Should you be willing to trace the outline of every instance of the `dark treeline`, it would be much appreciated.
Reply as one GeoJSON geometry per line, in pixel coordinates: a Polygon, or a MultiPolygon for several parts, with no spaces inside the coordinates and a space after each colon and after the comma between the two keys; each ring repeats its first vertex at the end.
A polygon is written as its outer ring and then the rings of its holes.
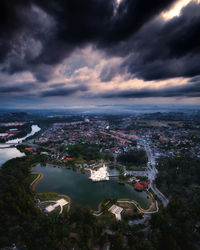
{"type": "Polygon", "coordinates": [[[199,222],[200,208],[200,194],[197,198],[193,203],[184,203],[180,197],[176,197],[171,200],[167,207],[161,210],[156,214],[153,215],[151,221],[151,227],[152,231],[151,238],[151,242],[153,243],[154,249],[173,250],[199,249],[200,235],[200,228],[198,222],[199,222]],[[198,245],[196,244],[198,241],[198,245]]]}
{"type": "Polygon", "coordinates": [[[101,153],[99,152],[100,148],[100,146],[95,144],[75,144],[77,145],[70,146],[68,150],[69,156],[77,159],[81,159],[84,160],[88,162],[92,160],[100,160],[102,157],[101,153]]]}
{"type": "Polygon", "coordinates": [[[157,167],[159,171],[156,181],[156,183],[160,189],[166,196],[171,197],[174,195],[180,195],[185,201],[194,200],[197,192],[200,187],[200,159],[196,158],[192,158],[188,156],[182,156],[180,157],[176,157],[172,158],[166,157],[160,158],[159,162],[157,167]]]}
{"type": "Polygon", "coordinates": [[[122,154],[117,157],[117,161],[118,161],[124,164],[128,164],[137,165],[135,166],[146,164],[148,160],[146,153],[144,150],[132,150],[127,153],[122,154]]]}
{"type": "Polygon", "coordinates": [[[31,170],[31,165],[36,163],[40,160],[37,156],[33,158],[27,157],[13,159],[5,163],[0,170],[0,248],[8,247],[15,243],[18,248],[25,249],[42,249],[46,250],[67,249],[72,249],[91,250],[98,246],[101,250],[109,242],[112,250],[158,250],[162,249],[171,250],[199,249],[192,244],[198,241],[199,229],[198,225],[200,206],[200,200],[198,196],[195,202],[186,204],[179,198],[175,198],[169,203],[168,207],[161,210],[152,216],[151,224],[151,228],[146,228],[142,225],[129,226],[126,220],[119,222],[109,213],[105,212],[102,216],[98,217],[91,215],[89,208],[78,207],[68,215],[65,210],[61,217],[53,214],[46,215],[40,212],[34,205],[34,195],[30,189],[30,185],[28,176],[31,170]]]}

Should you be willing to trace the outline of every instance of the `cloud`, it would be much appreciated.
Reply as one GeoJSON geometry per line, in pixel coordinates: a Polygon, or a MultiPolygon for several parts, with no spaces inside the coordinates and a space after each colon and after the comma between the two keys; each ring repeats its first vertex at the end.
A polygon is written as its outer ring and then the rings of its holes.
{"type": "Polygon", "coordinates": [[[55,88],[53,89],[57,88],[60,88],[65,86],[67,84],[65,83],[57,83],[49,85],[50,88],[55,88]]]}
{"type": "Polygon", "coordinates": [[[116,43],[116,41],[121,41],[129,37],[134,34],[146,23],[152,18],[158,14],[171,5],[171,4],[176,1],[170,0],[161,0],[163,1],[156,0],[152,1],[144,0],[134,0],[136,1],[128,0],[125,0],[121,1],[118,7],[116,14],[113,18],[109,29],[108,28],[109,34],[108,36],[110,41],[116,43]]]}
{"type": "Polygon", "coordinates": [[[200,76],[196,76],[194,77],[193,77],[188,81],[192,83],[195,82],[193,83],[197,82],[200,82],[200,76]]]}
{"type": "Polygon", "coordinates": [[[111,56],[116,55],[124,57],[124,60],[118,68],[105,70],[109,76],[110,81],[117,71],[122,72],[124,71],[130,73],[132,78],[135,77],[146,80],[146,81],[167,79],[177,77],[192,77],[200,74],[200,69],[199,65],[200,59],[200,3],[192,2],[183,8],[180,16],[176,17],[167,21],[160,18],[157,18],[151,22],[145,25],[135,34],[130,38],[122,43],[120,43],[115,46],[106,49],[107,54],[111,56]]]}
{"type": "Polygon", "coordinates": [[[20,0],[12,1],[2,0],[0,11],[0,77],[4,76],[0,90],[5,97],[7,92],[11,97],[20,93],[34,96],[44,102],[48,101],[48,97],[58,97],[73,96],[77,99],[86,96],[101,96],[108,99],[117,98],[145,98],[190,96],[199,97],[199,90],[198,86],[200,71],[200,35],[199,31],[200,23],[200,4],[193,2],[184,7],[178,16],[165,20],[162,16],[163,11],[169,10],[175,0],[152,1],[146,0],[87,0],[83,1],[77,0],[20,0]],[[171,80],[173,86],[165,87],[165,82],[171,80]],[[29,81],[35,81],[33,87],[26,85],[29,81]],[[25,73],[29,75],[27,79],[24,78],[25,73]]]}
{"type": "Polygon", "coordinates": [[[35,84],[31,82],[32,83],[24,83],[20,85],[16,86],[18,85],[4,86],[0,86],[0,95],[2,94],[6,94],[15,93],[13,94],[25,92],[32,90],[33,88],[34,90],[35,84]]]}
{"type": "Polygon", "coordinates": [[[194,83],[190,83],[178,86],[167,87],[158,89],[143,88],[134,90],[127,90],[115,91],[104,93],[97,95],[98,97],[105,98],[145,98],[172,97],[200,97],[200,82],[196,82],[194,83]]]}
{"type": "Polygon", "coordinates": [[[37,61],[43,52],[47,42],[52,39],[52,34],[55,33],[55,23],[54,19],[41,9],[35,6],[32,1],[27,0],[17,1],[12,1],[12,3],[9,1],[3,0],[1,1],[0,16],[0,70],[3,72],[8,72],[9,74],[13,74],[17,72],[28,71],[35,73],[37,70],[38,65],[43,65],[42,60],[40,64],[37,61]]]}
{"type": "Polygon", "coordinates": [[[56,88],[52,90],[43,91],[40,96],[43,97],[59,97],[70,96],[78,92],[84,92],[88,90],[89,89],[85,86],[81,86],[79,87],[63,88],[56,88]]]}
{"type": "Polygon", "coordinates": [[[48,81],[51,76],[52,67],[62,62],[65,58],[70,56],[75,49],[83,47],[89,44],[102,48],[111,46],[127,38],[135,33],[146,22],[162,11],[175,1],[173,0],[158,0],[151,2],[147,0],[123,0],[116,6],[116,0],[84,0],[86,1],[72,0],[67,1],[61,0],[54,0],[50,1],[38,0],[28,0],[12,1],[2,0],[0,11],[0,63],[2,63],[2,71],[12,74],[16,72],[25,71],[31,71],[39,81],[48,81]],[[49,74],[48,78],[47,67],[49,74]]]}

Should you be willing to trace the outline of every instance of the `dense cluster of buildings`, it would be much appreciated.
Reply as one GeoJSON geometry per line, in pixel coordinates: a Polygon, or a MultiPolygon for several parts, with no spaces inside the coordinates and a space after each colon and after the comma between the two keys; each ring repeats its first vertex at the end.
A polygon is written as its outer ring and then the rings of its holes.
{"type": "Polygon", "coordinates": [[[118,131],[113,130],[109,130],[109,123],[104,120],[99,120],[91,121],[87,121],[80,121],[68,123],[56,123],[50,128],[40,135],[40,137],[35,140],[36,144],[44,147],[52,151],[52,157],[56,159],[64,160],[68,161],[72,159],[71,155],[68,154],[66,149],[72,145],[81,144],[93,144],[102,146],[99,151],[116,155],[122,153],[127,152],[133,147],[132,143],[135,138],[136,134],[130,134],[130,139],[125,138],[123,134],[118,136],[118,131]]]}
{"type": "Polygon", "coordinates": [[[162,128],[146,129],[140,129],[140,131],[138,131],[138,135],[146,141],[148,142],[155,158],[158,158],[162,156],[180,156],[183,154],[188,154],[192,157],[200,157],[200,140],[198,139],[200,135],[198,131],[192,131],[188,128],[184,128],[180,127],[176,129],[168,127],[164,127],[166,128],[162,128]]]}
{"type": "Polygon", "coordinates": [[[1,142],[4,142],[8,140],[13,138],[15,136],[22,132],[21,128],[19,128],[25,124],[26,123],[18,122],[12,122],[8,123],[0,123],[0,138],[1,142]]]}
{"type": "Polygon", "coordinates": [[[189,121],[173,122],[145,120],[143,121],[140,116],[135,117],[125,117],[118,121],[108,121],[105,119],[87,119],[78,121],[70,122],[55,123],[35,140],[36,144],[40,145],[52,150],[52,156],[56,159],[64,160],[68,161],[72,157],[63,149],[71,145],[80,144],[92,144],[101,145],[101,152],[106,152],[116,156],[116,155],[127,152],[132,149],[136,148],[138,149],[143,147],[141,143],[136,143],[139,138],[148,143],[155,158],[158,158],[162,156],[178,156],[182,154],[187,153],[194,157],[200,157],[200,144],[198,124],[193,124],[189,121]]]}

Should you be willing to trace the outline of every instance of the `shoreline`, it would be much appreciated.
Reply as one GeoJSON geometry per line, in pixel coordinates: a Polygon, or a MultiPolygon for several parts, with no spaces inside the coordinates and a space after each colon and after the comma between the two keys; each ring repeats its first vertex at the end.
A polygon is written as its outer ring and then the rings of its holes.
{"type": "MultiPolygon", "coordinates": [[[[32,172],[31,173],[39,174],[38,175],[33,181],[30,185],[31,188],[33,192],[37,195],[41,195],[43,194],[48,193],[50,192],[46,192],[40,193],[35,190],[36,186],[40,180],[44,177],[44,174],[40,172],[32,172]]],[[[68,213],[71,207],[71,198],[67,195],[66,194],[62,194],[56,193],[58,196],[66,198],[67,202],[68,201],[67,207],[67,211],[68,213]]],[[[32,171],[34,166],[33,167],[32,165],[31,170],[32,171]]]]}
{"type": "Polygon", "coordinates": [[[137,201],[129,199],[123,198],[117,200],[118,203],[126,203],[133,204],[137,209],[139,211],[142,213],[147,214],[157,213],[159,210],[159,208],[157,202],[153,196],[149,191],[146,191],[148,198],[150,201],[149,207],[146,209],[142,208],[140,204],[137,201]],[[153,208],[155,209],[157,210],[153,210],[153,208]]]}
{"type": "Polygon", "coordinates": [[[14,144],[19,144],[17,143],[21,142],[31,136],[32,136],[36,133],[40,131],[41,129],[36,123],[36,125],[34,124],[32,125],[31,126],[31,131],[28,133],[23,137],[12,139],[5,142],[5,144],[13,143],[14,144]],[[34,128],[36,127],[36,129],[34,132],[34,128]]]}
{"type": "Polygon", "coordinates": [[[33,181],[30,185],[31,189],[35,192],[36,192],[35,188],[37,184],[44,176],[44,174],[39,172],[31,172],[39,175],[33,180],[33,181]]]}

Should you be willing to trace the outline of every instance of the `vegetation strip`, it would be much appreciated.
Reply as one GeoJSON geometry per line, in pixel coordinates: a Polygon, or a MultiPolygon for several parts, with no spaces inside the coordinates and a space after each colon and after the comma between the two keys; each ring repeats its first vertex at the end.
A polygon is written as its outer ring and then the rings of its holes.
{"type": "Polygon", "coordinates": [[[42,173],[38,173],[38,175],[30,185],[33,191],[35,191],[36,186],[38,182],[42,179],[44,175],[42,173]]]}

